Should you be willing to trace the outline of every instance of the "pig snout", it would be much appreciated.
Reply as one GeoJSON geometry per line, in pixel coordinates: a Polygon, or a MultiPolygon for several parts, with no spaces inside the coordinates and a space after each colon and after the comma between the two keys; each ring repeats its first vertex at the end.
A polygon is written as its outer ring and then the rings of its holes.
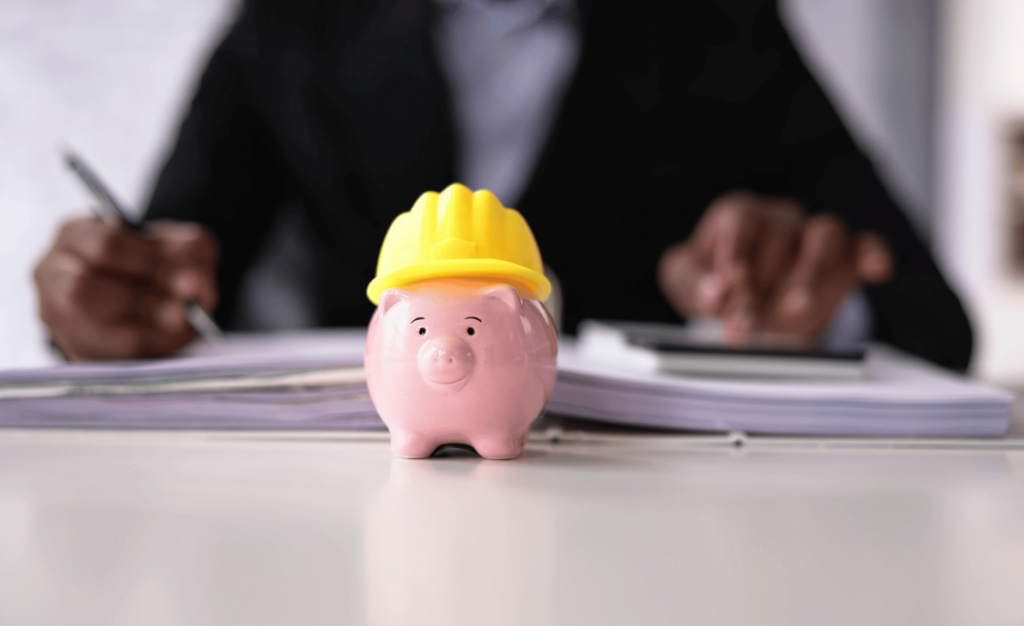
{"type": "Polygon", "coordinates": [[[465,379],[472,372],[474,365],[474,355],[470,346],[457,337],[447,336],[433,339],[424,344],[418,353],[418,364],[421,375],[429,381],[442,384],[451,384],[465,379]]]}

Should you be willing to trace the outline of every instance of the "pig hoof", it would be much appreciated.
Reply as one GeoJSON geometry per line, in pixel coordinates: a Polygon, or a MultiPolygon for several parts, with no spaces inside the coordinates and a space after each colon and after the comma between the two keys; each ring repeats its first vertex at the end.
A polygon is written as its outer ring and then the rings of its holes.
{"type": "Polygon", "coordinates": [[[404,458],[425,458],[430,456],[434,451],[436,447],[435,443],[417,434],[406,432],[391,432],[391,447],[392,453],[396,456],[404,458]]]}
{"type": "Polygon", "coordinates": [[[488,459],[511,459],[517,457],[521,452],[523,440],[518,437],[511,439],[499,439],[487,440],[474,443],[474,447],[479,455],[488,459]]]}

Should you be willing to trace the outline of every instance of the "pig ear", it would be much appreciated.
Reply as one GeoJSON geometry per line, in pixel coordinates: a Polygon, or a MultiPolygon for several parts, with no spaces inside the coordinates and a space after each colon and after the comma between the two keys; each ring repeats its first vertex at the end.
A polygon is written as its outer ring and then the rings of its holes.
{"type": "Polygon", "coordinates": [[[382,316],[387,314],[390,309],[397,304],[404,301],[408,301],[409,297],[409,293],[396,288],[391,288],[384,291],[381,295],[378,308],[382,316]]]}
{"type": "Polygon", "coordinates": [[[494,299],[499,301],[509,307],[513,312],[518,313],[521,309],[522,303],[517,291],[512,287],[508,285],[495,285],[484,290],[482,294],[482,298],[494,299]]]}

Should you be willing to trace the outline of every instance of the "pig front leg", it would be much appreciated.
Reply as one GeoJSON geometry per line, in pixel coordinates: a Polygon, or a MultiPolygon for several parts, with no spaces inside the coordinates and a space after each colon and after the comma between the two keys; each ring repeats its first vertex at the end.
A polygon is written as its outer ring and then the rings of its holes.
{"type": "Polygon", "coordinates": [[[391,427],[390,430],[392,453],[396,456],[404,458],[425,458],[430,456],[439,445],[434,439],[425,437],[417,433],[398,427],[391,427]]]}
{"type": "Polygon", "coordinates": [[[485,435],[475,439],[471,444],[482,457],[489,459],[512,459],[519,455],[528,438],[528,429],[520,433],[513,434],[505,432],[485,435]]]}

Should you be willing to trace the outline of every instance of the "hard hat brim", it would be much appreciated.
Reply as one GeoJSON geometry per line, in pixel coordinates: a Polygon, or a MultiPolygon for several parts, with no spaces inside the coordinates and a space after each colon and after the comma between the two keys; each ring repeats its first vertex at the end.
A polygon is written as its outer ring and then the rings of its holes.
{"type": "Polygon", "coordinates": [[[381,295],[385,290],[428,279],[465,277],[482,278],[493,278],[498,281],[507,283],[517,289],[521,296],[531,299],[544,300],[551,294],[551,284],[543,274],[520,265],[497,259],[453,259],[408,263],[397,267],[385,274],[377,277],[370,282],[367,289],[368,298],[376,305],[381,295]]]}

